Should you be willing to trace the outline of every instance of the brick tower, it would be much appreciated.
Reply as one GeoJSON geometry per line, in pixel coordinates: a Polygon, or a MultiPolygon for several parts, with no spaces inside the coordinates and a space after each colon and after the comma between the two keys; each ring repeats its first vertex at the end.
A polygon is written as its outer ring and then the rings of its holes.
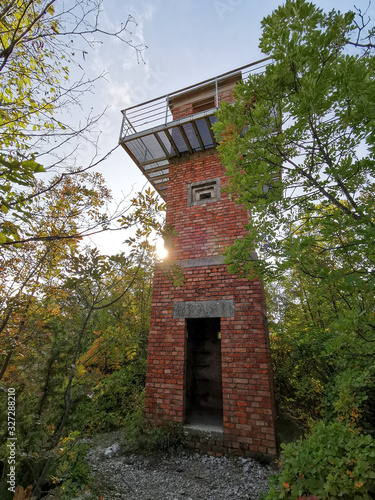
{"type": "Polygon", "coordinates": [[[183,424],[190,446],[213,453],[229,452],[247,456],[263,455],[273,458],[276,454],[271,367],[263,287],[259,281],[249,281],[228,273],[222,253],[225,248],[244,235],[248,214],[221,190],[227,181],[224,169],[220,163],[211,126],[215,119],[214,113],[222,100],[231,101],[234,85],[249,72],[260,68],[263,60],[248,66],[124,111],[123,127],[120,142],[167,203],[167,223],[173,227],[176,235],[167,259],[183,269],[184,282],[181,286],[174,286],[161,264],[155,272],[151,316],[146,387],[146,416],[156,425],[171,421],[183,424]]]}

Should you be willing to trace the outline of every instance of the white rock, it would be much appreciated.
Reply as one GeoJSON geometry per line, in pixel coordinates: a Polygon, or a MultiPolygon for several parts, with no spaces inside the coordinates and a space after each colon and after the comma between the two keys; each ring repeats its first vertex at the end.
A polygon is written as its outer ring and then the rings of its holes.
{"type": "Polygon", "coordinates": [[[111,458],[117,454],[120,450],[120,444],[118,443],[114,443],[113,445],[108,448],[104,450],[104,457],[109,458],[111,458]]]}

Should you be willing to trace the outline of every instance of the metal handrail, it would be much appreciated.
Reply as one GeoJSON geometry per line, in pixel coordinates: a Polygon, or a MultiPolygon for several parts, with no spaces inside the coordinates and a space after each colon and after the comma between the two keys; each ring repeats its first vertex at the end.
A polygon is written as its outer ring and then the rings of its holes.
{"type": "Polygon", "coordinates": [[[173,96],[180,93],[185,92],[192,89],[211,82],[213,83],[217,79],[222,79],[222,78],[243,70],[251,67],[266,61],[271,60],[270,56],[249,64],[227,72],[217,76],[200,82],[173,92],[158,97],[144,102],[140,104],[127,108],[121,111],[128,111],[135,108],[148,104],[157,100],[166,98],[169,96],[173,96]]]}
{"type": "MultiPolygon", "coordinates": [[[[171,98],[188,91],[190,91],[212,83],[215,87],[216,107],[218,103],[218,88],[220,81],[241,71],[243,74],[243,79],[246,79],[245,75],[250,74],[252,68],[263,63],[266,63],[272,59],[267,57],[252,63],[230,71],[209,79],[207,79],[198,83],[147,101],[142,103],[122,110],[123,117],[120,135],[120,141],[130,133],[136,133],[151,123],[159,122],[159,124],[167,124],[169,119],[172,115],[169,106],[171,98]],[[139,130],[136,129],[135,125],[141,129],[139,130]],[[144,117],[143,122],[141,117],[144,117]]],[[[266,64],[257,68],[260,69],[268,65],[266,64]]]]}

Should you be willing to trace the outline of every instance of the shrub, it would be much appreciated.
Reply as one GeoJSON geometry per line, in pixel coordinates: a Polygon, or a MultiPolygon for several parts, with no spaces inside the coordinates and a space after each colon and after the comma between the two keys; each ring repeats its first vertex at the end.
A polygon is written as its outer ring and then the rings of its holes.
{"type": "Polygon", "coordinates": [[[141,398],[144,390],[146,365],[145,360],[139,359],[106,376],[102,376],[93,391],[93,396],[90,400],[85,394],[77,405],[73,415],[70,420],[70,424],[73,429],[84,429],[91,432],[108,431],[116,429],[122,426],[127,415],[132,414],[137,406],[139,398],[141,398]]]}
{"type": "Polygon", "coordinates": [[[151,426],[144,416],[144,399],[134,413],[128,416],[125,420],[125,426],[124,424],[126,443],[127,447],[133,449],[139,449],[151,451],[164,451],[174,449],[183,444],[184,440],[184,435],[181,425],[174,422],[169,422],[161,426],[155,428],[151,426]]]}
{"type": "Polygon", "coordinates": [[[151,430],[148,437],[149,437],[148,441],[151,449],[164,451],[174,449],[183,444],[184,440],[184,436],[183,431],[181,426],[176,423],[171,422],[157,428],[151,430]]]}
{"type": "Polygon", "coordinates": [[[375,442],[370,435],[361,434],[358,429],[353,428],[342,420],[327,424],[323,421],[315,425],[309,437],[287,445],[281,445],[284,449],[281,462],[282,468],[279,474],[271,477],[270,484],[270,491],[266,498],[267,500],[278,499],[288,499],[295,500],[304,495],[316,495],[319,499],[362,500],[370,500],[375,493],[375,442]]]}
{"type": "Polygon", "coordinates": [[[70,432],[69,436],[61,440],[59,444],[59,454],[55,463],[51,471],[51,480],[53,484],[61,484],[60,491],[62,500],[69,500],[76,497],[78,492],[84,491],[89,480],[89,468],[84,460],[87,452],[87,445],[79,441],[79,432],[70,432]]]}

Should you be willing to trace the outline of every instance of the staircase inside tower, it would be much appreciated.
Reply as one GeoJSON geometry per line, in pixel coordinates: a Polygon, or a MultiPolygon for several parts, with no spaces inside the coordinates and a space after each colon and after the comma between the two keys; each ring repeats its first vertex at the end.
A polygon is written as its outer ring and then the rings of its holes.
{"type": "Polygon", "coordinates": [[[222,374],[221,367],[221,347],[220,318],[195,318],[186,320],[187,332],[187,344],[185,398],[185,425],[196,427],[222,429],[223,423],[222,374]]]}

